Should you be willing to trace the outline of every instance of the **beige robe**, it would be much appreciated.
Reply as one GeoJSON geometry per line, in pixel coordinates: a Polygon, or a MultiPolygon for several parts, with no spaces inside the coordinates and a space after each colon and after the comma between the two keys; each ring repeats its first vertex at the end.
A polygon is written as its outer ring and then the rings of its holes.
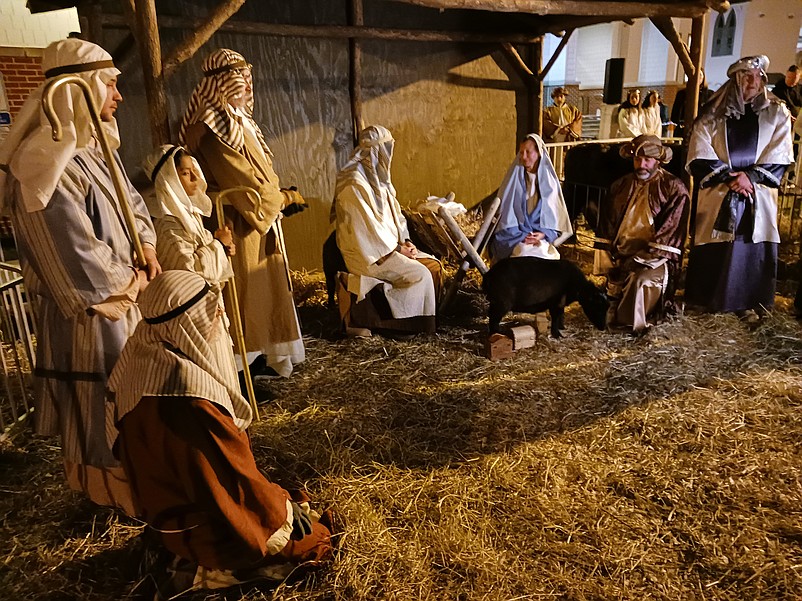
{"type": "Polygon", "coordinates": [[[564,103],[560,106],[552,105],[544,110],[543,129],[544,138],[551,142],[559,142],[572,141],[580,138],[582,129],[582,113],[577,107],[564,103]],[[557,128],[569,125],[568,129],[560,133],[557,132],[557,128]]]}
{"type": "MultiPolygon", "coordinates": [[[[177,218],[171,215],[166,215],[154,220],[157,238],[157,251],[163,270],[183,270],[198,273],[219,292],[225,283],[234,274],[221,243],[215,239],[208,230],[202,229],[200,235],[189,232],[177,218]]],[[[201,220],[196,213],[192,218],[201,220]]]]}
{"type": "Polygon", "coordinates": [[[250,186],[261,194],[261,216],[250,197],[243,193],[231,194],[226,197],[230,204],[224,207],[226,221],[231,224],[237,251],[232,260],[241,312],[247,351],[266,354],[268,364],[282,376],[289,376],[293,365],[304,361],[305,353],[291,287],[288,265],[284,252],[283,236],[280,220],[280,212],[287,200],[280,190],[278,177],[273,169],[272,162],[252,135],[246,132],[244,149],[240,153],[224,143],[203,123],[196,123],[189,127],[186,134],[187,148],[197,159],[210,184],[209,193],[213,198],[219,191],[238,186],[250,186]]]}

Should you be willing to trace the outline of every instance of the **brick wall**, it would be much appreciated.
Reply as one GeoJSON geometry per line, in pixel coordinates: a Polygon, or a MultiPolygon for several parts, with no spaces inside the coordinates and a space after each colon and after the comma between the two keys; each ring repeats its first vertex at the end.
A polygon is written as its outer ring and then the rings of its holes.
{"type": "Polygon", "coordinates": [[[29,93],[43,81],[40,56],[11,56],[0,54],[0,73],[2,73],[12,118],[18,113],[29,93]]]}

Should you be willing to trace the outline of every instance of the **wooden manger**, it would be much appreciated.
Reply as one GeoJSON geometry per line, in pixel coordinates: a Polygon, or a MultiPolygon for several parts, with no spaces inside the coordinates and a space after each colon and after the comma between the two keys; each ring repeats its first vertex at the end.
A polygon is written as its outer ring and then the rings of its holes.
{"type": "Polygon", "coordinates": [[[422,205],[418,211],[407,212],[406,216],[422,243],[426,244],[438,258],[454,260],[460,266],[448,286],[439,306],[441,311],[448,308],[469,268],[477,268],[482,275],[490,269],[481,255],[489,242],[498,221],[499,198],[495,198],[485,211],[479,226],[471,238],[465,230],[470,230],[471,223],[452,216],[446,207],[442,206],[436,211],[422,205]]]}

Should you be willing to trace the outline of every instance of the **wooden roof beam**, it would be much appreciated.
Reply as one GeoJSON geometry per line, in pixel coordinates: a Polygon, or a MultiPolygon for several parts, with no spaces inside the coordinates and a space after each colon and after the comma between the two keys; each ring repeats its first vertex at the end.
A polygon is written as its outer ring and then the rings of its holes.
{"type": "MultiPolygon", "coordinates": [[[[217,31],[245,35],[342,39],[349,38],[428,42],[456,42],[486,44],[496,44],[505,42],[526,44],[532,43],[539,38],[541,34],[527,33],[476,33],[461,31],[441,31],[406,29],[397,29],[357,26],[317,25],[296,25],[233,21],[229,21],[222,24],[217,31]]],[[[160,16],[158,22],[161,29],[183,29],[196,28],[203,22],[198,19],[190,19],[179,17],[160,16]]],[[[121,15],[103,15],[102,23],[106,28],[128,28],[128,23],[121,15]]]]}
{"type": "Polygon", "coordinates": [[[690,79],[696,68],[691,59],[689,50],[686,44],[680,37],[670,17],[652,17],[650,20],[670,43],[677,55],[687,77],[690,79]]]}
{"type": "Polygon", "coordinates": [[[400,2],[439,9],[457,9],[480,10],[495,12],[508,12],[529,13],[541,15],[577,15],[602,16],[618,19],[626,17],[652,17],[656,16],[695,17],[705,13],[711,7],[718,11],[728,10],[729,2],[725,0],[700,0],[677,3],[651,3],[647,2],[558,0],[395,0],[400,2]]]}
{"type": "Polygon", "coordinates": [[[216,5],[207,18],[196,27],[193,32],[186,36],[179,45],[174,48],[166,58],[164,62],[164,76],[169,77],[184,62],[192,57],[202,45],[206,43],[211,37],[233,15],[242,7],[246,0],[226,0],[216,5]]]}

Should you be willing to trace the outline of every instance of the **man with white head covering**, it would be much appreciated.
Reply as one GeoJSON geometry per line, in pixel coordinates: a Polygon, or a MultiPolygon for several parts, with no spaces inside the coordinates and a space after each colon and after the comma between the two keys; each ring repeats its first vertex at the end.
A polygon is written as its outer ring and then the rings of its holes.
{"type": "Polygon", "coordinates": [[[542,139],[537,134],[528,134],[520,144],[518,155],[508,171],[498,191],[501,202],[499,209],[499,220],[489,247],[489,252],[494,263],[511,256],[535,256],[548,259],[560,259],[556,247],[573,234],[569,216],[558,178],[542,139]]]}
{"type": "Polygon", "coordinates": [[[272,162],[272,154],[253,116],[253,95],[251,67],[239,53],[225,48],[211,53],[202,64],[204,77],[194,90],[182,122],[179,137],[191,154],[197,158],[214,194],[234,187],[246,186],[255,189],[261,197],[260,206],[255,206],[253,198],[242,191],[226,196],[231,205],[225,207],[225,221],[231,223],[237,250],[233,263],[243,321],[244,335],[252,375],[275,374],[288,377],[296,365],[305,359],[305,351],[293,298],[280,218],[302,210],[304,201],[297,191],[281,189],[272,162]]]}
{"type": "Polygon", "coordinates": [[[237,254],[230,229],[226,227],[217,230],[214,235],[203,226],[203,218],[212,215],[212,202],[206,193],[207,185],[205,178],[196,160],[181,146],[163,145],[148,156],[143,163],[144,170],[154,184],[154,196],[145,199],[154,222],[157,236],[157,249],[162,267],[166,270],[188,270],[199,274],[219,291],[233,275],[228,256],[237,254]]]}
{"type": "Polygon", "coordinates": [[[681,180],[664,170],[661,165],[670,162],[673,150],[662,145],[660,138],[654,135],[641,135],[621,147],[620,155],[633,161],[633,172],[611,184],[608,206],[598,232],[600,241],[609,249],[614,266],[608,274],[608,295],[617,301],[611,304],[608,325],[628,326],[637,334],[648,327],[647,319],[657,306],[661,296],[665,294],[670,276],[675,273],[680,263],[685,235],[686,213],[690,195],[681,180]]]}
{"type": "MultiPolygon", "coordinates": [[[[218,293],[197,273],[165,270],[140,296],[139,303],[143,318],[129,340],[108,381],[114,396],[107,410],[108,440],[120,457],[145,520],[168,550],[192,565],[190,584],[197,588],[218,588],[257,578],[282,579],[301,563],[322,561],[330,555],[329,531],[301,493],[294,495],[268,480],[257,468],[245,430],[252,418],[251,408],[240,393],[232,353],[222,354],[215,351],[215,341],[227,337],[218,293]]],[[[182,589],[169,591],[170,595],[181,593],[182,589]]]]}
{"type": "Polygon", "coordinates": [[[777,225],[778,189],[785,169],[793,160],[790,130],[790,115],[785,105],[766,91],[765,84],[769,62],[765,55],[741,58],[728,68],[729,80],[710,98],[694,124],[689,145],[687,168],[699,185],[692,249],[690,253],[685,296],[687,302],[713,312],[736,312],[748,321],[758,321],[757,312],[773,307],[776,282],[777,251],[780,239],[777,225]]]}
{"type": "Polygon", "coordinates": [[[407,224],[391,180],[390,170],[395,140],[384,126],[374,125],[365,128],[360,133],[357,147],[337,176],[333,214],[336,219],[336,240],[350,274],[347,290],[356,295],[356,304],[343,316],[348,325],[376,330],[385,334],[434,332],[437,296],[440,282],[440,264],[436,259],[419,251],[411,241],[407,224]],[[389,311],[382,310],[382,304],[389,305],[389,311]],[[377,295],[386,298],[386,304],[377,295]]]}
{"type": "MultiPolygon", "coordinates": [[[[76,86],[66,85],[58,89],[52,102],[65,131],[61,142],[52,140],[52,129],[41,108],[42,86],[30,95],[0,153],[0,164],[8,165],[7,181],[0,183],[0,193],[14,225],[26,290],[34,305],[37,328],[36,386],[34,422],[37,433],[61,436],[68,483],[100,504],[118,505],[132,513],[130,493],[122,471],[109,449],[105,435],[105,388],[107,377],[140,316],[135,301],[140,290],[161,270],[155,252],[155,236],[146,207],[128,179],[116,154],[117,165],[128,191],[148,266],[143,271],[134,267],[131,237],[123,222],[112,179],[82,94],[76,86]]],[[[96,45],[75,38],[52,43],[43,54],[43,69],[47,80],[64,73],[75,73],[90,85],[109,144],[115,149],[120,145],[114,113],[122,98],[116,87],[118,72],[109,54],[96,45]]]]}

